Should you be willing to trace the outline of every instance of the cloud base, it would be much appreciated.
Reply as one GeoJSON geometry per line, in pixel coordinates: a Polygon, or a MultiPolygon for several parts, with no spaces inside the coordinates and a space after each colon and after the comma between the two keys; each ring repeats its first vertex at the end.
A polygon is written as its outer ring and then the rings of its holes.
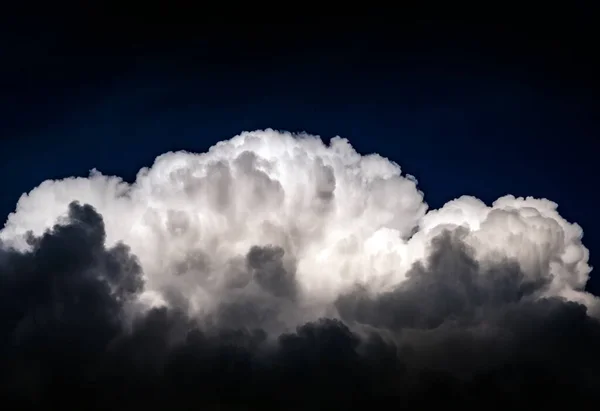
{"type": "Polygon", "coordinates": [[[594,349],[600,341],[599,299],[583,290],[591,272],[581,227],[560,217],[555,203],[545,199],[502,197],[490,205],[466,195],[430,211],[414,177],[402,173],[398,165],[378,155],[360,156],[345,139],[335,137],[326,145],[318,137],[266,130],[244,133],[214,146],[206,153],[171,152],[158,157],[152,167],[140,170],[133,185],[93,170],[89,177],[47,181],[21,198],[0,234],[1,351],[3,392],[32,406],[101,404],[105,406],[173,405],[196,401],[199,406],[273,406],[305,408],[321,405],[349,406],[391,398],[420,406],[434,397],[475,405],[490,396],[511,405],[524,399],[582,398],[600,378],[600,360],[594,349]],[[72,386],[84,400],[77,403],[72,386]]]}

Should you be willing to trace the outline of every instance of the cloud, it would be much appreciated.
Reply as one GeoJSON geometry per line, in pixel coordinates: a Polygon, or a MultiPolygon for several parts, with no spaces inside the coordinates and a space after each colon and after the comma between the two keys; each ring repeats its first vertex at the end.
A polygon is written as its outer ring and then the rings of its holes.
{"type": "Polygon", "coordinates": [[[265,130],[243,134],[220,143],[204,154],[168,153],[159,157],[151,168],[141,170],[133,185],[95,171],[88,177],[45,182],[21,198],[0,234],[0,357],[3,395],[34,406],[165,407],[194,403],[201,407],[351,407],[391,400],[418,407],[439,399],[473,406],[490,397],[499,404],[514,405],[527,398],[537,401],[584,398],[600,380],[598,298],[583,291],[591,270],[581,228],[562,219],[555,204],[545,199],[502,197],[490,206],[467,195],[429,212],[414,177],[402,174],[399,166],[378,155],[360,156],[345,139],[334,138],[328,146],[316,137],[265,130]]]}
{"type": "Polygon", "coordinates": [[[365,325],[389,332],[397,346],[407,348],[411,354],[407,358],[418,369],[431,368],[470,378],[484,371],[489,371],[516,360],[534,361],[536,357],[551,372],[555,372],[558,365],[570,367],[575,357],[591,366],[598,358],[592,343],[600,336],[600,323],[587,315],[585,306],[556,297],[541,298],[550,280],[543,278],[529,278],[520,268],[517,262],[508,259],[482,263],[475,260],[473,251],[464,243],[465,229],[444,232],[433,240],[431,254],[425,262],[416,264],[407,275],[407,280],[391,291],[374,295],[361,288],[340,297],[336,304],[345,323],[365,325]]]}

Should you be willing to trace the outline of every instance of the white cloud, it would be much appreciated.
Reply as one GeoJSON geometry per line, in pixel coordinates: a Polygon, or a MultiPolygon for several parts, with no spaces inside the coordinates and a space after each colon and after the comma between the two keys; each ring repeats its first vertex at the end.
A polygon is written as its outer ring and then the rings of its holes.
{"type": "Polygon", "coordinates": [[[231,282],[243,259],[253,245],[274,245],[284,248],[287,264],[294,264],[300,292],[295,307],[302,307],[303,318],[282,312],[285,322],[305,321],[325,312],[338,295],[358,283],[367,285],[375,292],[388,290],[401,283],[413,263],[427,256],[430,240],[444,228],[463,225],[471,229],[465,240],[482,260],[502,258],[516,259],[526,275],[552,277],[551,285],[543,294],[560,296],[595,307],[597,300],[582,291],[589,276],[588,251],[582,244],[582,229],[576,224],[570,224],[558,214],[556,204],[544,199],[501,197],[490,207],[474,197],[465,196],[449,202],[440,209],[427,211],[427,206],[413,176],[403,175],[398,165],[378,155],[359,155],[345,139],[335,138],[326,146],[318,137],[265,130],[244,133],[214,146],[206,153],[171,152],[159,156],[152,167],[140,171],[135,182],[129,185],[117,177],[105,176],[94,170],[88,178],[74,178],[45,182],[21,198],[0,234],[0,239],[18,247],[26,247],[21,236],[30,229],[37,235],[52,226],[74,200],[94,206],[105,218],[108,246],[124,241],[140,260],[147,282],[146,298],[175,290],[186,298],[198,315],[212,311],[218,301],[232,295],[231,282]]]}

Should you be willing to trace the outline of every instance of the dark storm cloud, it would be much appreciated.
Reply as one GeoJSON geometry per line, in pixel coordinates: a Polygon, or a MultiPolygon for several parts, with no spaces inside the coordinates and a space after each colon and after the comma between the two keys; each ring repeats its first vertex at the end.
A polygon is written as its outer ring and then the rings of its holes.
{"type": "Polygon", "coordinates": [[[139,314],[127,308],[144,286],[140,266],[123,243],[106,249],[103,219],[91,206],[72,203],[67,219],[38,238],[30,236],[31,251],[23,252],[0,248],[0,354],[3,398],[34,407],[152,408],[242,409],[268,407],[287,409],[344,409],[378,405],[398,408],[439,404],[463,406],[522,405],[525,400],[541,402],[567,399],[569,405],[588,400],[599,380],[600,323],[588,316],[584,306],[556,299],[534,298],[547,284],[523,275],[517,263],[507,261],[476,262],[470,249],[463,243],[461,231],[447,232],[434,240],[432,257],[412,268],[408,280],[391,292],[375,297],[362,289],[343,296],[337,302],[340,319],[323,319],[302,325],[294,331],[274,336],[268,326],[279,306],[272,301],[294,301],[297,292],[293,262],[287,262],[283,249],[273,246],[251,248],[244,259],[231,264],[245,279],[231,288],[240,290],[239,298],[224,302],[212,325],[200,324],[186,315],[185,301],[139,314]],[[253,283],[264,291],[244,298],[243,289],[253,283]]]}
{"type": "Polygon", "coordinates": [[[338,302],[338,307],[343,318],[396,331],[407,329],[435,329],[451,323],[461,326],[476,324],[486,318],[493,311],[531,298],[547,284],[540,280],[525,277],[517,263],[507,260],[482,264],[475,260],[472,252],[461,239],[465,230],[461,228],[452,232],[447,231],[432,241],[432,253],[426,264],[418,261],[407,274],[407,279],[393,291],[379,295],[374,299],[370,299],[367,292],[360,289],[353,293],[341,297],[338,302]]]}
{"type": "Polygon", "coordinates": [[[296,293],[295,268],[294,262],[287,267],[283,258],[286,252],[280,247],[271,246],[263,247],[253,246],[248,253],[247,260],[249,270],[253,273],[254,278],[261,288],[278,297],[286,297],[293,299],[296,293]]]}
{"type": "Polygon", "coordinates": [[[252,246],[246,255],[244,259],[234,258],[229,263],[230,268],[225,285],[228,291],[221,295],[215,315],[211,316],[210,322],[220,326],[236,328],[262,328],[270,332],[283,329],[285,325],[279,318],[282,313],[293,308],[298,292],[295,275],[296,271],[296,261],[292,258],[286,258],[284,249],[278,246],[266,245],[268,246],[252,246]]]}
{"type": "MultiPolygon", "coordinates": [[[[445,232],[434,240],[432,254],[425,264],[417,263],[408,274],[408,279],[393,291],[373,297],[365,290],[360,289],[339,298],[336,304],[341,317],[346,323],[371,327],[390,337],[399,350],[401,361],[410,368],[419,372],[427,370],[449,376],[466,388],[488,383],[487,389],[516,393],[542,382],[546,389],[560,385],[560,392],[566,394],[588,390],[600,381],[600,358],[595,347],[600,341],[600,323],[587,315],[585,306],[555,298],[534,298],[549,284],[536,278],[527,278],[516,263],[509,260],[478,262],[462,240],[462,228],[451,232],[445,232]]],[[[546,392],[550,398],[557,393],[546,392]]]]}
{"type": "Polygon", "coordinates": [[[124,304],[143,287],[140,267],[125,245],[120,244],[110,249],[104,249],[105,230],[101,216],[91,206],[74,203],[69,206],[68,224],[58,225],[38,238],[30,237],[31,251],[22,254],[12,250],[3,249],[0,270],[0,313],[1,317],[0,340],[2,357],[3,389],[19,391],[34,400],[53,385],[85,375],[96,361],[101,361],[101,353],[120,329],[124,304]]]}

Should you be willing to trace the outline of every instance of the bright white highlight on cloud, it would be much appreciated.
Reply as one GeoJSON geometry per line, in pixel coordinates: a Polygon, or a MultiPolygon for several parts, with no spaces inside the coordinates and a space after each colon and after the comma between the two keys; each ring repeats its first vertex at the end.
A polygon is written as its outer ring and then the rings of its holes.
{"type": "Polygon", "coordinates": [[[108,247],[122,240],[140,260],[147,282],[145,300],[160,304],[161,296],[176,292],[185,298],[199,317],[210,312],[222,298],[234,298],[244,285],[245,258],[252,246],[279,245],[285,252],[281,260],[287,272],[295,272],[299,288],[294,307],[303,309],[288,312],[282,304],[281,320],[290,325],[312,319],[331,309],[333,300],[358,282],[376,293],[391,289],[402,282],[413,263],[428,256],[430,240],[444,229],[462,225],[470,229],[465,241],[473,247],[479,260],[483,262],[507,258],[516,259],[527,276],[553,278],[541,295],[553,295],[584,303],[595,312],[598,300],[583,291],[591,269],[588,264],[588,251],[581,242],[583,231],[578,225],[567,222],[557,213],[557,204],[545,199],[502,197],[489,206],[474,197],[465,196],[449,202],[440,209],[427,211],[427,205],[412,176],[402,174],[398,165],[376,154],[363,156],[357,153],[346,139],[334,138],[328,146],[317,137],[266,130],[245,133],[217,144],[204,154],[177,152],[160,155],[151,168],[140,170],[135,183],[129,185],[117,177],[105,176],[94,170],[89,177],[45,182],[21,198],[0,234],[1,240],[18,248],[27,247],[22,236],[29,230],[38,235],[58,221],[73,200],[92,205],[102,214],[106,225],[108,247]]]}

